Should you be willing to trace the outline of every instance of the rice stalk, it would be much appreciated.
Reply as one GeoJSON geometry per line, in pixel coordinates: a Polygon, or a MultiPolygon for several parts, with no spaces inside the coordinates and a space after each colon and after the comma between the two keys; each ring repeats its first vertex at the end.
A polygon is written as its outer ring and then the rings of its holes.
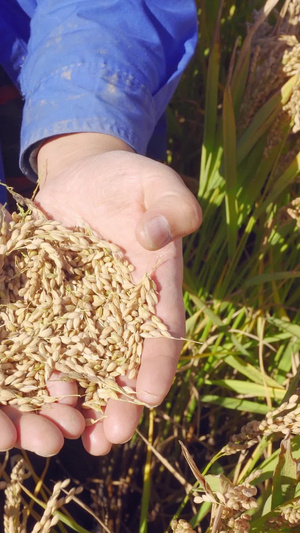
{"type": "Polygon", "coordinates": [[[51,496],[47,502],[46,507],[41,518],[34,526],[31,533],[47,533],[60,521],[60,516],[57,512],[60,508],[69,503],[74,497],[74,496],[82,491],[82,487],[73,488],[67,491],[64,496],[59,497],[62,491],[69,485],[70,481],[71,480],[67,479],[66,480],[55,483],[51,496]]]}
{"type": "Polygon", "coordinates": [[[21,504],[21,485],[24,479],[25,475],[24,461],[21,458],[15,465],[12,470],[9,483],[7,485],[5,491],[5,499],[3,521],[4,529],[4,533],[26,533],[26,524],[27,520],[26,511],[21,504]]]}

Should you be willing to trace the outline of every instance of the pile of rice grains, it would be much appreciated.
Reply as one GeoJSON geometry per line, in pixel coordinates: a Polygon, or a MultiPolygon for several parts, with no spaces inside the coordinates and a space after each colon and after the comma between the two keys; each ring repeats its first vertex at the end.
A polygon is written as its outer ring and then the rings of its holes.
{"type": "Polygon", "coordinates": [[[135,377],[139,368],[144,338],[159,337],[170,337],[167,328],[155,314],[155,309],[158,299],[154,281],[146,274],[138,284],[133,283],[132,275],[133,267],[124,258],[118,246],[100,239],[90,228],[68,229],[56,221],[50,220],[30,201],[14,194],[19,204],[27,207],[13,213],[11,221],[5,222],[2,215],[0,246],[0,404],[17,405],[23,411],[33,410],[57,399],[49,396],[45,383],[53,370],[62,372],[63,379],[72,379],[78,383],[82,406],[102,412],[109,398],[116,398],[120,392],[131,401],[135,401],[133,392],[127,387],[120,388],[115,379],[126,374],[131,378],[135,377]]]}

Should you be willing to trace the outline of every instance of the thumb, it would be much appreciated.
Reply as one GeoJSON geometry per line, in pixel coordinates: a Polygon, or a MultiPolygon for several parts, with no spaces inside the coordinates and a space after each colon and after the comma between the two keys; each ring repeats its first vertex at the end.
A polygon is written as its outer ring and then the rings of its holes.
{"type": "Polygon", "coordinates": [[[137,226],[136,231],[137,239],[142,246],[149,250],[156,250],[161,248],[170,242],[176,239],[187,235],[199,228],[202,220],[202,214],[201,209],[197,200],[185,185],[179,176],[174,172],[170,179],[161,180],[156,183],[149,183],[144,192],[145,196],[144,198],[146,209],[137,226]]]}

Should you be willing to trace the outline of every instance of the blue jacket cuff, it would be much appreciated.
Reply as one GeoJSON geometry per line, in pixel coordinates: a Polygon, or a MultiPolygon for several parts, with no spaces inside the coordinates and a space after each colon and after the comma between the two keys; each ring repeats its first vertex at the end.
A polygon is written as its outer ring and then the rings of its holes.
{"type": "Polygon", "coordinates": [[[108,67],[105,62],[95,64],[73,64],[51,73],[32,94],[28,95],[24,107],[21,137],[21,148],[20,165],[23,172],[31,178],[36,178],[34,164],[30,159],[33,149],[47,138],[56,135],[78,132],[96,132],[112,135],[121,139],[133,148],[136,152],[145,155],[147,148],[147,143],[151,136],[155,126],[156,116],[154,102],[152,96],[146,87],[132,77],[129,73],[108,67]],[[92,93],[90,87],[96,84],[92,93]]]}

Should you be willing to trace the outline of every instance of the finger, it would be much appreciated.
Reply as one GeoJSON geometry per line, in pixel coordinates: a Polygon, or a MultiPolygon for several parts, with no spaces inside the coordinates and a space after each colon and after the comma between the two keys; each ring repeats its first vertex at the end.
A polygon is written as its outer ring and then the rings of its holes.
{"type": "Polygon", "coordinates": [[[17,439],[17,432],[15,427],[11,420],[6,415],[1,409],[0,412],[0,451],[6,451],[14,447],[16,443],[17,439]]]}
{"type": "MultiPolygon", "coordinates": [[[[144,407],[125,401],[119,400],[109,399],[105,409],[105,414],[101,421],[91,428],[87,428],[89,437],[94,439],[93,448],[95,452],[97,448],[100,453],[94,453],[96,455],[104,455],[103,450],[107,453],[111,448],[111,444],[122,444],[130,440],[134,433],[140,419],[144,407]],[[94,430],[98,432],[98,435],[92,433],[94,430]],[[99,441],[96,443],[96,438],[99,441]]],[[[127,386],[134,390],[136,381],[125,376],[119,376],[116,381],[120,387],[127,386]]],[[[100,414],[92,410],[89,410],[90,416],[95,419],[100,417],[100,414]]],[[[81,411],[85,413],[86,409],[81,411]]]]}
{"type": "Polygon", "coordinates": [[[100,415],[93,410],[89,409],[82,409],[82,412],[85,418],[88,418],[96,420],[98,419],[100,420],[92,425],[86,427],[82,435],[82,441],[83,445],[87,452],[94,456],[101,456],[105,455],[109,453],[112,445],[110,441],[106,438],[103,425],[103,421],[102,416],[100,419],[100,415]]]}
{"type": "Polygon", "coordinates": [[[182,344],[181,342],[167,339],[147,339],[144,344],[141,365],[138,375],[136,387],[137,399],[153,407],[158,405],[163,401],[171,386],[174,378],[182,344]]]}
{"type": "Polygon", "coordinates": [[[83,432],[85,428],[85,420],[82,414],[78,410],[71,406],[58,403],[53,404],[48,404],[43,406],[40,411],[40,415],[54,423],[60,430],[62,434],[65,438],[72,439],[76,439],[80,437],[83,432]]]}
{"type": "Polygon", "coordinates": [[[179,240],[170,246],[175,247],[176,256],[174,262],[168,262],[164,263],[157,268],[155,275],[155,281],[160,288],[159,293],[159,301],[156,310],[157,314],[168,327],[168,331],[172,335],[173,339],[168,339],[163,337],[152,339],[145,339],[142,352],[141,363],[137,379],[136,387],[137,397],[140,401],[152,406],[160,404],[168,392],[172,384],[180,355],[182,346],[182,340],[180,340],[185,334],[185,314],[182,295],[182,270],[181,241],[179,240]]]}
{"type": "Polygon", "coordinates": [[[145,198],[145,211],[138,223],[136,229],[136,235],[139,242],[143,247],[149,250],[157,250],[177,238],[185,236],[193,232],[200,226],[202,218],[201,209],[198,202],[176,173],[169,169],[171,172],[166,173],[166,177],[159,182],[152,183],[150,179],[145,188],[144,192],[145,198]]]}
{"type": "Polygon", "coordinates": [[[106,407],[105,414],[105,418],[103,421],[103,425],[106,438],[113,444],[122,444],[130,440],[134,433],[142,414],[143,408],[142,406],[124,401],[110,399],[106,407]]]}
{"type": "Polygon", "coordinates": [[[68,379],[64,379],[64,375],[60,372],[54,371],[47,382],[47,388],[50,395],[54,397],[59,398],[59,403],[68,405],[73,407],[77,404],[78,396],[78,388],[76,382],[68,379]]]}
{"type": "Polygon", "coordinates": [[[14,425],[17,433],[16,446],[45,457],[52,456],[58,453],[64,444],[64,439],[62,434],[58,427],[54,423],[40,415],[33,413],[22,413],[17,408],[10,406],[3,407],[3,411],[9,418],[14,425]]]}

